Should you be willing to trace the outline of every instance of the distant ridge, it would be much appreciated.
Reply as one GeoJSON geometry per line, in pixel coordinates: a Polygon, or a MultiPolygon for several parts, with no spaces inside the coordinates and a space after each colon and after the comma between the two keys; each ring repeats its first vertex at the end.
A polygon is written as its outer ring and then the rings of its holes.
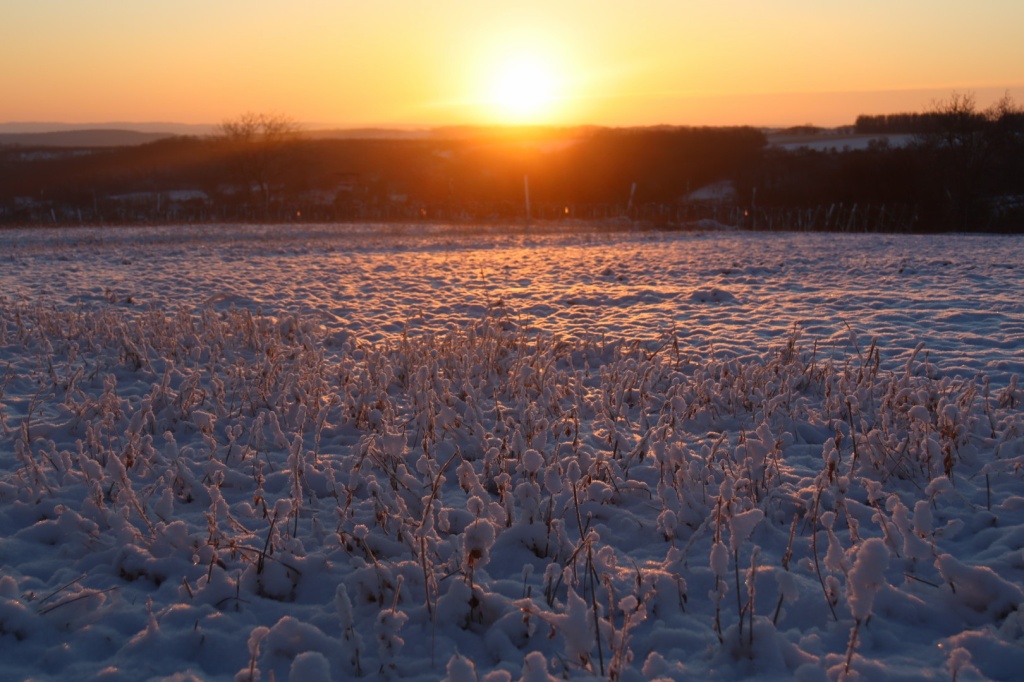
{"type": "Polygon", "coordinates": [[[305,129],[301,131],[302,136],[311,139],[424,139],[430,137],[431,129],[410,129],[375,127],[364,127],[362,128],[323,128],[305,129]]]}
{"type": "Polygon", "coordinates": [[[89,130],[113,130],[149,133],[161,133],[167,135],[203,135],[210,134],[216,131],[216,126],[209,124],[189,124],[170,122],[137,122],[113,121],[81,123],[47,122],[29,121],[0,122],[0,134],[19,133],[42,133],[89,130]]]}
{"type": "MultiPolygon", "coordinates": [[[[134,146],[183,135],[205,136],[217,134],[217,126],[192,125],[168,123],[79,124],[47,123],[0,123],[0,145],[35,147],[94,148],[103,147],[134,146]]],[[[477,126],[468,125],[419,128],[356,127],[352,128],[300,127],[299,134],[306,139],[381,139],[404,140],[427,139],[503,139],[523,136],[539,140],[568,137],[573,138],[588,137],[601,128],[597,126],[477,126]]]]}
{"type": "MultiPolygon", "coordinates": [[[[205,137],[218,134],[217,126],[211,125],[167,123],[115,123],[79,124],[32,122],[0,123],[0,146],[80,148],[98,148],[142,145],[163,139],[184,136],[205,137]]],[[[588,138],[600,132],[616,129],[592,125],[562,126],[534,125],[530,126],[462,125],[413,128],[409,127],[367,127],[337,128],[321,126],[300,126],[298,132],[301,137],[310,140],[349,139],[433,140],[457,140],[468,139],[493,141],[526,140],[541,142],[588,138]]],[[[837,134],[852,136],[852,126],[834,129],[816,128],[764,129],[773,144],[801,143],[809,144],[808,140],[842,145],[843,141],[834,139],[837,134]]],[[[689,127],[665,125],[618,129],[639,131],[668,130],[689,127]]]]}
{"type": "Polygon", "coordinates": [[[0,145],[9,145],[31,147],[112,147],[140,145],[171,137],[176,137],[176,133],[160,132],[143,132],[132,130],[106,129],[97,129],[93,130],[71,130],[44,132],[0,133],[0,145]]]}

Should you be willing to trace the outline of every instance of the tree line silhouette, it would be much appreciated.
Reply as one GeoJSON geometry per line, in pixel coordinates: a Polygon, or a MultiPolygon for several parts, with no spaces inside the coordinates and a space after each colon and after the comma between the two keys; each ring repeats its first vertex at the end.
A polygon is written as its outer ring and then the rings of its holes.
{"type": "MultiPolygon", "coordinates": [[[[553,128],[447,128],[415,136],[353,139],[308,136],[286,117],[249,114],[224,122],[215,136],[174,137],[135,146],[104,148],[0,147],[0,223],[9,225],[259,221],[263,222],[413,220],[445,221],[606,220],[627,218],[644,224],[684,227],[706,220],[755,229],[897,230],[929,231],[952,230],[1019,231],[1024,220],[1024,112],[1008,97],[981,111],[971,95],[954,95],[925,113],[858,117],[855,132],[880,136],[861,148],[822,145],[775,146],[765,131],[751,127],[553,128]]],[[[814,141],[814,129],[791,130],[814,141]]]]}

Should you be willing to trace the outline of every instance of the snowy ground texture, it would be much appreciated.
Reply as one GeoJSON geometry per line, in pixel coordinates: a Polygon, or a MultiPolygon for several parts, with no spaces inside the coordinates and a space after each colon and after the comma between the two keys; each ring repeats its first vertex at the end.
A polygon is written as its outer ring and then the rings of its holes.
{"type": "Polygon", "coordinates": [[[1024,415],[1024,239],[1017,237],[552,231],[501,235],[488,227],[287,227],[0,231],[0,676],[6,680],[477,680],[1011,680],[1024,674],[1024,415]]]}

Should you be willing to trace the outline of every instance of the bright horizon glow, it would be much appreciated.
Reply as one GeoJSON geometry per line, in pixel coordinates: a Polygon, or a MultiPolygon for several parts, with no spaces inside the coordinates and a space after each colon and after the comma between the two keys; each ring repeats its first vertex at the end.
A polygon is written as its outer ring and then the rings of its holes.
{"type": "Polygon", "coordinates": [[[548,119],[557,93],[557,77],[552,73],[550,65],[530,56],[515,55],[510,57],[495,71],[489,100],[497,122],[514,124],[542,122],[548,119]]]}
{"type": "Polygon", "coordinates": [[[583,0],[525,1],[511,5],[454,0],[428,4],[403,1],[299,0],[286,6],[269,0],[160,2],[52,0],[42,3],[0,0],[0,62],[10,66],[0,71],[0,122],[60,121],[69,123],[174,121],[189,124],[214,124],[247,111],[283,113],[302,123],[319,126],[430,126],[505,123],[628,126],[653,125],[840,125],[853,123],[857,115],[923,110],[954,92],[974,93],[983,107],[1007,92],[1020,104],[1024,99],[1024,43],[1017,34],[1024,23],[1024,4],[1016,0],[983,0],[970,4],[948,0],[862,1],[854,7],[803,0],[740,0],[726,4],[641,0],[634,3],[595,3],[583,0]]]}

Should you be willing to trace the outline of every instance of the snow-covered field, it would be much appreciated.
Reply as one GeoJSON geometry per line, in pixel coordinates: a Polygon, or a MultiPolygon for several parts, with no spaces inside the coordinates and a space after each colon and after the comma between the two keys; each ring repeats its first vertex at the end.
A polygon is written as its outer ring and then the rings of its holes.
{"type": "Polygon", "coordinates": [[[1024,385],[1024,237],[604,232],[582,228],[515,234],[443,226],[233,227],[0,231],[0,676],[5,680],[321,680],[364,679],[466,680],[1020,679],[1024,672],[1024,385]]]}

